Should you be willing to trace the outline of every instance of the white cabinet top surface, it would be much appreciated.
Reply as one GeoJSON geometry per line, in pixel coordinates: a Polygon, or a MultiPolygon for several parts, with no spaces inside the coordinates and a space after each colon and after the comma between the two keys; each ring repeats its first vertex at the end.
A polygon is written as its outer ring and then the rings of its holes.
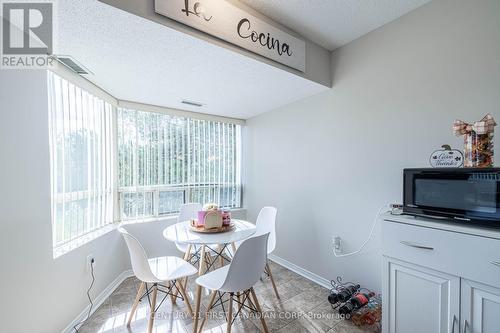
{"type": "Polygon", "coordinates": [[[450,221],[451,220],[444,220],[413,216],[409,215],[394,215],[388,212],[381,215],[381,219],[385,221],[412,225],[424,227],[455,232],[472,235],[497,239],[500,239],[500,229],[489,228],[450,221]]]}

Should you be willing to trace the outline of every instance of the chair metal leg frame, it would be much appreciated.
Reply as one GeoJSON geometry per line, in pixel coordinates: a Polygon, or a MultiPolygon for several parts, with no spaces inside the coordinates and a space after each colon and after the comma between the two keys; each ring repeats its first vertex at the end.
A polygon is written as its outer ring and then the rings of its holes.
{"type": "Polygon", "coordinates": [[[271,270],[270,266],[267,262],[264,271],[266,275],[270,278],[272,285],[273,288],[277,298],[280,299],[280,298],[274,279],[271,270]]]}
{"type": "Polygon", "coordinates": [[[153,316],[158,310],[161,306],[167,297],[170,296],[173,300],[178,298],[185,302],[191,315],[194,315],[186,293],[184,288],[180,282],[178,287],[176,279],[169,282],[168,286],[163,285],[158,283],[153,283],[149,288],[147,283],[143,282],[142,281],[135,300],[129,318],[127,322],[127,327],[131,327],[130,326],[132,319],[135,314],[138,305],[144,297],[147,297],[153,316]],[[157,293],[158,292],[165,293],[158,305],[156,305],[157,293]],[[181,296],[177,295],[179,292],[181,296]],[[144,293],[144,288],[146,290],[144,293]]]}
{"type": "Polygon", "coordinates": [[[215,253],[215,257],[212,261],[211,259],[210,262],[206,269],[205,273],[209,271],[214,265],[217,261],[217,259],[219,259],[223,262],[224,260],[230,263],[231,259],[225,256],[224,254],[228,244],[224,244],[223,246],[218,246],[217,250],[208,246],[205,247],[209,249],[210,249],[211,253],[215,253]]]}
{"type": "Polygon", "coordinates": [[[199,332],[201,333],[205,322],[211,310],[217,306],[221,305],[226,316],[227,326],[227,332],[230,332],[234,322],[244,308],[248,309],[253,313],[257,313],[259,316],[265,332],[268,332],[264,317],[253,289],[252,288],[239,293],[227,293],[214,290],[211,294],[209,304],[204,318],[200,325],[199,332]],[[233,303],[238,304],[236,313],[233,316],[233,303]],[[226,312],[224,305],[225,302],[229,302],[229,306],[226,312]],[[225,300],[222,297],[227,294],[229,294],[229,298],[225,300]],[[238,294],[243,300],[238,299],[238,294]],[[255,298],[253,303],[251,297],[255,298]],[[216,299],[217,294],[218,298],[216,299]]]}

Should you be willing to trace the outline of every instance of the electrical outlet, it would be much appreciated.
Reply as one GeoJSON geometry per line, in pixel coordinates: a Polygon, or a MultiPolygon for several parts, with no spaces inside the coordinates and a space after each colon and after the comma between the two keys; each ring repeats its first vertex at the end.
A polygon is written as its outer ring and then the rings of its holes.
{"type": "Polygon", "coordinates": [[[89,254],[86,259],[86,269],[89,273],[91,270],[91,265],[93,265],[95,270],[95,264],[96,266],[95,260],[95,256],[94,258],[93,254],[89,254]]]}
{"type": "Polygon", "coordinates": [[[333,245],[335,252],[340,253],[342,252],[342,240],[340,236],[334,236],[333,239],[333,245]]]}

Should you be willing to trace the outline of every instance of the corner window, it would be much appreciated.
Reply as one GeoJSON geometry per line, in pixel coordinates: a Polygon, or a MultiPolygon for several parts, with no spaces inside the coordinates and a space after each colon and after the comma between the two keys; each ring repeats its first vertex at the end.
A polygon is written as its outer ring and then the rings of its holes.
{"type": "Polygon", "coordinates": [[[235,208],[241,206],[241,194],[239,153],[240,126],[234,124],[172,116],[164,114],[139,111],[119,108],[117,116],[118,146],[118,168],[120,213],[121,219],[130,219],[161,216],[178,212],[180,205],[189,202],[214,202],[225,208],[235,208]]]}

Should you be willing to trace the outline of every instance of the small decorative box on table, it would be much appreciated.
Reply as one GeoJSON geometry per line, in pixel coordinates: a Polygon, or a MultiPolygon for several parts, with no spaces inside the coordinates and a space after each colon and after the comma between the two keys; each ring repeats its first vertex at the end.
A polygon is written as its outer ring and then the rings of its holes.
{"type": "Polygon", "coordinates": [[[231,221],[231,214],[227,211],[223,211],[219,210],[217,205],[213,204],[208,204],[204,206],[203,210],[198,212],[198,220],[191,220],[190,227],[192,231],[204,233],[216,233],[225,232],[233,229],[234,225],[231,221]]]}

